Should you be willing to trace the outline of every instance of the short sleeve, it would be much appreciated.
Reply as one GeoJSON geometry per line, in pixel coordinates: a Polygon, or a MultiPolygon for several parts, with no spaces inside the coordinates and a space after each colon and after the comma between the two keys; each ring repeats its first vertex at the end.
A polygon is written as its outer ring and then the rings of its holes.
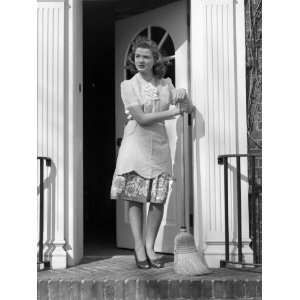
{"type": "Polygon", "coordinates": [[[134,90],[132,86],[128,80],[124,80],[126,81],[121,82],[121,97],[123,101],[125,108],[126,109],[132,106],[140,105],[140,103],[139,99],[134,90]]]}
{"type": "Polygon", "coordinates": [[[167,77],[169,78],[165,78],[165,80],[168,86],[170,95],[169,102],[170,100],[170,104],[175,105],[174,101],[173,92],[175,89],[174,85],[173,84],[171,78],[167,77]]]}

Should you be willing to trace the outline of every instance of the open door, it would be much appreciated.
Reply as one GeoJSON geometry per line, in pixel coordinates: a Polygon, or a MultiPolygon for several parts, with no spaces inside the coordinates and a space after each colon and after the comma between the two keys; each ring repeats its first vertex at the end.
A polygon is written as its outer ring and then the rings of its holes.
{"type": "MultiPolygon", "coordinates": [[[[183,1],[177,1],[171,4],[120,20],[116,22],[115,59],[115,81],[116,135],[117,139],[122,137],[126,118],[124,112],[124,108],[120,93],[120,83],[129,76],[125,68],[124,68],[130,45],[137,35],[144,35],[157,42],[162,52],[163,56],[168,56],[171,63],[167,76],[171,78],[175,86],[188,89],[188,45],[187,4],[185,0],[183,1]]],[[[180,209],[182,205],[183,198],[182,167],[180,148],[181,140],[180,132],[181,124],[181,119],[166,121],[166,125],[169,138],[173,165],[173,172],[176,180],[170,197],[165,205],[165,212],[155,245],[155,251],[169,253],[173,253],[173,248],[174,238],[178,231],[180,226],[181,214],[180,209]]],[[[122,201],[117,201],[116,209],[117,235],[117,247],[128,248],[133,248],[133,240],[127,214],[128,207],[126,202],[122,201]]],[[[116,152],[119,148],[116,144],[116,152]]],[[[145,210],[145,214],[148,207],[148,203],[145,210]]],[[[189,229],[189,223],[185,224],[189,229]]]]}

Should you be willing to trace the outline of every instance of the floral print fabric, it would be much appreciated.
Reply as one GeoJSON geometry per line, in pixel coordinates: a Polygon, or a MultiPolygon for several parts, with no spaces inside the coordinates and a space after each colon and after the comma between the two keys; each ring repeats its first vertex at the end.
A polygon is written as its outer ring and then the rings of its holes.
{"type": "Polygon", "coordinates": [[[172,178],[170,175],[163,173],[156,177],[148,179],[143,177],[136,173],[134,171],[121,175],[115,175],[113,179],[111,190],[111,199],[119,199],[131,201],[142,202],[159,203],[161,204],[165,202],[169,194],[170,190],[170,185],[172,182],[172,178]]]}

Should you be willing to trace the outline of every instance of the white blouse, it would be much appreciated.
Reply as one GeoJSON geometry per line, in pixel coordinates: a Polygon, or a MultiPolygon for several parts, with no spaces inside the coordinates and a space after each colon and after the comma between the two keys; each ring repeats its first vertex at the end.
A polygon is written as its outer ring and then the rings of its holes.
{"type": "Polygon", "coordinates": [[[142,79],[138,72],[134,77],[121,83],[121,95],[125,108],[125,112],[130,119],[125,128],[122,143],[119,151],[115,173],[115,175],[119,175],[133,171],[146,178],[152,178],[164,173],[172,175],[172,170],[171,157],[168,138],[164,122],[158,122],[151,125],[143,126],[138,124],[129,114],[128,108],[132,106],[141,105],[145,113],[155,112],[168,110],[170,105],[174,103],[172,95],[172,90],[174,90],[174,86],[169,78],[158,80],[155,85],[142,79]]]}

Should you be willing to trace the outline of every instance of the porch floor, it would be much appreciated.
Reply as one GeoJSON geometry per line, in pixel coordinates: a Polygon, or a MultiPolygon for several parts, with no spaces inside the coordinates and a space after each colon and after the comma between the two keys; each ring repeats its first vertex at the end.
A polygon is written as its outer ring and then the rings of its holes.
{"type": "Polygon", "coordinates": [[[256,300],[261,299],[261,274],[255,270],[212,269],[210,274],[198,276],[184,276],[176,274],[173,269],[173,255],[164,255],[165,267],[161,269],[157,269],[141,270],[136,268],[133,255],[129,251],[125,250],[123,255],[103,256],[86,256],[79,265],[62,270],[46,270],[38,272],[38,299],[42,300],[46,299],[50,300],[55,299],[79,299],[77,300],[103,299],[107,300],[114,299],[142,300],[143,299],[199,299],[203,300],[214,299],[239,299],[256,300]]]}

